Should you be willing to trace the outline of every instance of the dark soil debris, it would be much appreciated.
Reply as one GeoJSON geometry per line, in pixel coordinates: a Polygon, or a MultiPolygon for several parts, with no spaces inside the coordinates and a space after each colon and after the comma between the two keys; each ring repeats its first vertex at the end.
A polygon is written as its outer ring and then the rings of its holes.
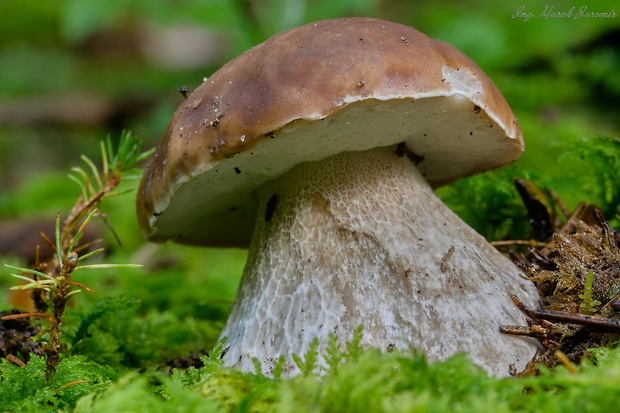
{"type": "MultiPolygon", "coordinates": [[[[29,360],[31,352],[37,355],[43,355],[43,344],[32,339],[39,333],[40,329],[38,325],[32,324],[28,318],[18,318],[20,319],[0,320],[0,350],[2,357],[6,357],[10,355],[16,356],[26,363],[29,360]]],[[[0,312],[0,317],[22,314],[23,312],[16,309],[0,312]]]]}
{"type": "Polygon", "coordinates": [[[187,356],[183,357],[179,357],[172,359],[166,361],[164,365],[160,366],[160,368],[165,368],[168,374],[172,374],[173,369],[180,369],[185,370],[190,367],[201,368],[204,364],[201,358],[209,354],[204,350],[199,353],[192,353],[187,356]]]}

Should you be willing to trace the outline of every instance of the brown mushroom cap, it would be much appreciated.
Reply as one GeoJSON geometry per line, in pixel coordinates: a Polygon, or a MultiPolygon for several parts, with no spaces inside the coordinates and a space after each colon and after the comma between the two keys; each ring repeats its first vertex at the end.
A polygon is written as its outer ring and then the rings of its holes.
{"type": "Polygon", "coordinates": [[[489,78],[467,57],[450,45],[430,38],[410,27],[372,18],[348,18],[316,22],[283,32],[254,47],[228,63],[201,84],[177,110],[145,172],[139,190],[137,205],[139,222],[147,238],[156,241],[171,239],[183,243],[232,246],[247,246],[251,238],[257,207],[253,192],[259,185],[279,177],[300,162],[318,160],[344,152],[365,150],[405,142],[422,174],[436,187],[466,176],[500,166],[517,159],[523,149],[521,131],[509,106],[489,78]]]}

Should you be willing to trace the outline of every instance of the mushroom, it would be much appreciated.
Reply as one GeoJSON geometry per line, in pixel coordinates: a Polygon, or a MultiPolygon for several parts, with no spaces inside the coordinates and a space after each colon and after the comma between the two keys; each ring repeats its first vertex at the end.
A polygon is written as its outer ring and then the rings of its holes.
{"type": "Polygon", "coordinates": [[[500,335],[499,324],[521,324],[525,320],[509,296],[516,293],[527,306],[540,300],[535,286],[521,276],[519,269],[445,206],[434,194],[432,188],[515,161],[523,150],[522,134],[512,111],[494,84],[470,59],[451,46],[428,37],[410,27],[372,18],[349,18],[315,22],[277,34],[229,62],[201,84],[177,110],[145,172],[139,190],[137,206],[139,222],[149,240],[217,246],[249,246],[249,254],[236,299],[222,336],[227,338],[224,364],[254,371],[253,357],[269,375],[281,354],[286,357],[285,374],[299,373],[290,356],[305,353],[314,338],[319,338],[322,350],[332,332],[344,343],[358,326],[364,325],[362,345],[384,348],[417,348],[434,361],[462,351],[491,374],[505,376],[511,367],[522,369],[539,348],[533,339],[500,335]]]}

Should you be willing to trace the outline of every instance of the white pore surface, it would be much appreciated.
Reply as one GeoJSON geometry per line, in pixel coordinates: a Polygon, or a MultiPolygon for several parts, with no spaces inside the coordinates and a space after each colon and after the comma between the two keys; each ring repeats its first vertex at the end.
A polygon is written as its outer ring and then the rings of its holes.
{"type": "Polygon", "coordinates": [[[267,138],[231,157],[215,162],[207,162],[189,176],[183,176],[184,183],[179,183],[173,197],[155,209],[162,214],[151,217],[153,228],[157,227],[157,237],[161,239],[171,238],[188,243],[220,245],[235,245],[237,238],[249,239],[257,206],[255,198],[251,195],[255,188],[279,177],[303,161],[318,161],[344,152],[361,151],[406,142],[407,148],[420,157],[416,168],[435,186],[451,182],[459,178],[500,166],[515,160],[522,151],[521,143],[513,136],[508,138],[502,127],[493,120],[483,107],[476,109],[475,104],[466,96],[474,94],[476,85],[468,83],[467,74],[452,75],[447,80],[465,90],[463,95],[444,97],[380,101],[373,99],[352,103],[334,114],[317,121],[297,120],[274,132],[274,138],[267,138]]]}
{"type": "Polygon", "coordinates": [[[323,352],[330,332],[335,333],[343,343],[351,338],[356,326],[364,325],[364,345],[384,348],[393,345],[406,350],[412,346],[426,353],[430,360],[444,359],[458,352],[467,352],[472,360],[494,375],[506,376],[512,363],[521,370],[533,356],[538,348],[534,340],[499,334],[499,325],[525,324],[524,317],[511,301],[509,294],[515,294],[528,305],[534,305],[539,298],[534,286],[521,278],[519,270],[453,213],[438,199],[407,156],[396,156],[394,147],[342,154],[323,161],[302,164],[280,179],[261,188],[261,203],[249,258],[230,318],[222,334],[228,338],[225,364],[253,371],[252,357],[260,359],[264,373],[270,374],[280,354],[287,358],[285,374],[298,373],[291,354],[304,354],[315,337],[319,338],[323,352]],[[272,216],[266,221],[266,204],[275,194],[277,198],[272,216]]]}

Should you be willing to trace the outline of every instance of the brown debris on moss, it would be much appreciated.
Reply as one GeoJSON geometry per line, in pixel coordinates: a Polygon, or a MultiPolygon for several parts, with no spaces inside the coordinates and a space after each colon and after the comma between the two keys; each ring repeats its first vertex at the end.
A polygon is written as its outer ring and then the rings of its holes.
{"type": "MultiPolygon", "coordinates": [[[[616,345],[620,337],[620,237],[595,206],[582,204],[571,214],[566,214],[565,223],[554,220],[552,237],[544,246],[530,247],[524,254],[512,253],[513,260],[537,286],[542,298],[541,309],[526,308],[514,297],[515,304],[528,316],[528,326],[502,326],[501,331],[506,334],[525,335],[539,338],[544,348],[519,375],[536,374],[540,365],[553,369],[557,364],[577,363],[589,354],[589,349],[604,346],[616,345]]],[[[527,193],[521,193],[525,203],[532,202],[527,193]]]]}

